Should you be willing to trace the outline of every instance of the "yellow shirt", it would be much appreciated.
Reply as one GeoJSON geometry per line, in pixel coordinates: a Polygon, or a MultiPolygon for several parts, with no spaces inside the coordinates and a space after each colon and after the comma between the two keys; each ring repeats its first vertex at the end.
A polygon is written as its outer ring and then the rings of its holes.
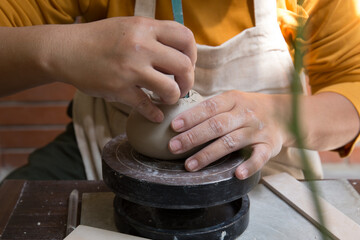
{"type": "MultiPolygon", "coordinates": [[[[309,77],[309,83],[313,93],[328,91],[339,93],[352,101],[360,116],[360,7],[356,0],[305,0],[302,6],[297,5],[297,0],[277,0],[279,25],[292,53],[294,43],[298,42],[302,44],[304,68],[309,77]],[[300,19],[305,24],[303,39],[295,39],[295,30],[300,19]]],[[[85,21],[93,21],[110,17],[133,15],[135,0],[28,0],[24,1],[14,0],[1,0],[0,5],[0,26],[26,26],[44,24],[60,24],[73,23],[77,16],[82,16],[85,21]]],[[[197,43],[214,46],[219,45],[246,29],[254,26],[254,11],[253,0],[183,0],[183,8],[185,25],[193,31],[197,43]]],[[[167,20],[172,19],[171,0],[157,0],[156,13],[156,19],[167,20]]],[[[349,155],[359,137],[356,140],[338,150],[341,156],[349,155]]]]}

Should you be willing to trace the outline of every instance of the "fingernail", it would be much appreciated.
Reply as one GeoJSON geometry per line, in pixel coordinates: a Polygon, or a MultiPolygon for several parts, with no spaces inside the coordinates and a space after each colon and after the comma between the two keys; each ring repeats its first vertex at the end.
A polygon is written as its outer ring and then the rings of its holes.
{"type": "Polygon", "coordinates": [[[172,124],[174,130],[179,130],[184,127],[184,120],[180,119],[176,119],[178,120],[174,120],[172,124]]]}
{"type": "Polygon", "coordinates": [[[155,121],[155,122],[159,123],[163,121],[164,117],[163,114],[158,114],[157,116],[156,114],[155,121]]]}
{"type": "Polygon", "coordinates": [[[195,170],[198,166],[198,161],[195,159],[190,160],[187,164],[186,163],[188,169],[191,171],[195,170]]]}
{"type": "Polygon", "coordinates": [[[242,179],[246,179],[248,176],[248,170],[247,169],[243,169],[240,171],[240,175],[239,178],[242,179]]]}
{"type": "Polygon", "coordinates": [[[182,147],[182,145],[180,141],[178,140],[171,140],[169,146],[170,144],[170,149],[174,152],[179,151],[182,147]]]}

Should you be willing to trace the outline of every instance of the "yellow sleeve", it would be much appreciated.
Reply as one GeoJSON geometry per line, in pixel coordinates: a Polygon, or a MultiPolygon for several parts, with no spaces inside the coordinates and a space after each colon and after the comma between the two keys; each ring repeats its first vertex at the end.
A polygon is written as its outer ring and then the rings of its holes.
{"type": "MultiPolygon", "coordinates": [[[[303,6],[309,17],[306,22],[302,41],[304,49],[303,63],[309,77],[309,81],[313,94],[324,92],[335,92],[344,96],[353,104],[360,116],[360,14],[357,10],[357,0],[351,0],[345,1],[337,0],[330,0],[326,1],[305,1],[303,6]]],[[[346,156],[350,154],[355,144],[360,139],[359,135],[354,141],[337,150],[341,156],[346,156]]]]}
{"type": "Polygon", "coordinates": [[[75,17],[80,15],[80,10],[76,1],[54,1],[32,0],[23,1],[13,0],[7,0],[5,1],[0,1],[0,21],[1,26],[11,26],[16,27],[36,25],[45,24],[68,23],[74,23],[75,17]]]}
{"type": "Polygon", "coordinates": [[[11,26],[16,27],[36,25],[47,24],[65,24],[74,23],[76,17],[81,16],[87,21],[93,21],[109,17],[112,9],[120,9],[117,11],[124,12],[128,8],[133,6],[133,0],[126,1],[112,0],[35,0],[2,0],[0,3],[0,26],[11,26]]]}
{"type": "MultiPolygon", "coordinates": [[[[133,16],[134,12],[135,0],[33,0],[0,0],[0,26],[27,26],[45,24],[63,24],[74,23],[76,16],[82,16],[85,21],[89,22],[111,17],[124,16],[133,16]]],[[[219,45],[233,37],[243,30],[254,26],[253,5],[251,1],[211,0],[207,0],[205,8],[203,1],[198,1],[188,0],[183,2],[184,17],[185,25],[191,29],[194,33],[197,43],[214,46],[219,45]]],[[[156,9],[156,19],[163,20],[173,20],[171,4],[171,0],[157,0],[156,9]]]]}

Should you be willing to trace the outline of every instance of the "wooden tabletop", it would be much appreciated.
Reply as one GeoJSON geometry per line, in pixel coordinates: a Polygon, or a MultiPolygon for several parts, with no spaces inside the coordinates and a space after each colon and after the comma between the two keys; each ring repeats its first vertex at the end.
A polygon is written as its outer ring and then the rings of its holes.
{"type": "MultiPolygon", "coordinates": [[[[39,240],[44,239],[63,239],[65,236],[68,207],[68,199],[70,194],[73,189],[78,189],[80,198],[79,203],[81,206],[81,197],[82,193],[99,192],[108,192],[110,191],[102,181],[32,181],[10,180],[4,182],[0,188],[0,239],[35,239],[39,240]]],[[[348,180],[360,195],[360,179],[348,180]]]]}

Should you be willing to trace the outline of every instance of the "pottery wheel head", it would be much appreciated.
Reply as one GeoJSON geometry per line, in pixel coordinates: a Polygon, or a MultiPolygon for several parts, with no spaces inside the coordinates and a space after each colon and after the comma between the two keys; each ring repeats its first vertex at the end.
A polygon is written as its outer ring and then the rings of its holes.
{"type": "Polygon", "coordinates": [[[240,198],[249,192],[258,182],[260,178],[259,172],[244,180],[240,180],[235,177],[235,170],[245,159],[240,152],[233,153],[219,160],[213,164],[197,172],[189,172],[184,169],[184,160],[172,160],[166,161],[146,157],[136,152],[131,146],[127,140],[126,136],[120,136],[110,141],[104,148],[102,157],[104,182],[118,195],[127,200],[148,206],[167,208],[174,209],[174,208],[185,209],[213,206],[235,200],[240,198]]]}
{"type": "Polygon", "coordinates": [[[138,180],[143,181],[151,182],[159,184],[179,186],[177,185],[193,185],[217,183],[217,182],[224,181],[234,178],[235,169],[246,159],[239,152],[228,155],[203,169],[196,172],[188,172],[184,166],[184,159],[170,160],[162,160],[145,156],[137,152],[125,138],[121,141],[117,141],[104,149],[104,155],[103,160],[114,170],[119,173],[138,180]]]}

